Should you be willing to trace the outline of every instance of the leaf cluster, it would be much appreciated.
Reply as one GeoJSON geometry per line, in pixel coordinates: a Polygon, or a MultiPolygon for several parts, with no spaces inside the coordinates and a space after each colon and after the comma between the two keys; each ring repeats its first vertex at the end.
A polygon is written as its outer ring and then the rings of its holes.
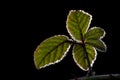
{"type": "Polygon", "coordinates": [[[87,71],[89,67],[90,66],[88,65],[93,66],[94,61],[96,60],[97,52],[96,50],[103,52],[107,51],[106,50],[106,46],[102,39],[105,35],[105,30],[99,27],[94,27],[90,28],[89,29],[92,18],[92,16],[91,15],[87,13],[82,10],[71,10],[68,15],[66,23],[66,26],[67,30],[71,37],[71,39],[64,35],[56,35],[49,38],[48,38],[42,42],[37,47],[35,51],[34,52],[34,62],[37,69],[39,69],[43,68],[52,64],[58,63],[60,61],[65,57],[71,46],[72,44],[73,46],[73,50],[72,55],[73,53],[73,58],[75,62],[82,70],[87,71]]]}

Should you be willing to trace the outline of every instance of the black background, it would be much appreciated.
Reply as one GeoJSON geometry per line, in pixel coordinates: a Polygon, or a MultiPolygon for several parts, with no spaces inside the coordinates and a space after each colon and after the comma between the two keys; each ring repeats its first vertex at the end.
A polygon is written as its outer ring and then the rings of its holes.
{"type": "Polygon", "coordinates": [[[54,65],[49,66],[40,70],[37,70],[34,65],[33,59],[33,55],[34,51],[39,44],[45,39],[52,36],[60,34],[66,35],[70,37],[66,29],[66,22],[67,16],[70,10],[83,10],[86,12],[90,13],[93,17],[93,19],[90,26],[91,27],[95,26],[103,28],[106,32],[107,33],[103,40],[106,43],[107,47],[107,52],[105,53],[98,52],[97,58],[93,66],[93,70],[97,73],[95,74],[103,74],[120,73],[120,62],[119,42],[119,16],[120,18],[118,11],[117,2],[113,1],[105,2],[101,0],[64,0],[62,1],[52,1],[34,2],[30,2],[29,7],[28,5],[26,9],[30,10],[28,11],[30,12],[25,15],[27,15],[29,20],[27,25],[30,30],[31,39],[29,41],[31,40],[32,45],[30,45],[32,48],[31,52],[24,53],[24,57],[21,64],[23,64],[22,67],[22,71],[21,75],[23,75],[33,80],[67,80],[72,78],[77,77],[85,76],[87,72],[81,70],[74,62],[72,56],[72,51],[70,50],[65,58],[60,62],[54,65]]]}

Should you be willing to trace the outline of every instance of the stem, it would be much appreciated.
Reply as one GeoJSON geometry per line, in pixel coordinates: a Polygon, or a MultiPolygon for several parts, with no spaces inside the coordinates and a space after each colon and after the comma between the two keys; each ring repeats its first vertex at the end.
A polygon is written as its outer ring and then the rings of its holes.
{"type": "MultiPolygon", "coordinates": [[[[94,76],[86,77],[77,78],[77,80],[120,80],[120,74],[108,74],[104,75],[98,75],[94,76]]],[[[69,80],[73,80],[75,79],[71,79],[69,80]]]]}
{"type": "Polygon", "coordinates": [[[92,74],[92,68],[90,64],[90,59],[89,61],[88,53],[85,46],[84,40],[83,39],[81,43],[79,42],[77,42],[73,40],[69,40],[68,42],[75,44],[83,45],[82,46],[85,52],[86,57],[85,55],[85,57],[87,60],[88,64],[88,68],[89,68],[88,72],[86,76],[91,76],[92,74]]]}
{"type": "Polygon", "coordinates": [[[84,40],[82,40],[83,45],[82,43],[82,45],[85,52],[86,57],[88,64],[88,68],[89,68],[88,72],[86,76],[91,76],[92,74],[92,68],[90,64],[90,59],[89,61],[88,53],[85,46],[84,40]]]}
{"type": "Polygon", "coordinates": [[[87,77],[92,75],[92,69],[88,55],[88,53],[85,46],[84,39],[82,31],[82,29],[80,29],[80,32],[82,33],[80,33],[82,41],[82,46],[85,52],[85,55],[87,56],[85,56],[87,60],[88,64],[88,68],[89,68],[87,75],[86,74],[87,77]]]}

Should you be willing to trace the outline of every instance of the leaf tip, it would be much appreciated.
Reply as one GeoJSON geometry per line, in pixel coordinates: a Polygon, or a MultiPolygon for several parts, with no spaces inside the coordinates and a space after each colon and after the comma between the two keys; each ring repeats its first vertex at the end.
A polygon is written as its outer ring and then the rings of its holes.
{"type": "Polygon", "coordinates": [[[97,49],[98,51],[106,53],[104,52],[107,52],[107,47],[105,43],[100,39],[100,40],[103,44],[103,48],[101,49],[97,49]]]}

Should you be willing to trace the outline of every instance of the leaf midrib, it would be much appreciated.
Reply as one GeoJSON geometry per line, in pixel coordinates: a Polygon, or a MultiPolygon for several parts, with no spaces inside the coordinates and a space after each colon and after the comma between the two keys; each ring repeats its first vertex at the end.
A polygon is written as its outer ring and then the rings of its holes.
{"type": "Polygon", "coordinates": [[[77,16],[77,14],[75,17],[77,21],[78,26],[81,37],[82,41],[83,39],[83,37],[82,30],[79,23],[81,23],[83,18],[85,17],[83,16],[79,16],[81,15],[77,16]],[[81,17],[80,22],[78,18],[81,17]]]}
{"type": "Polygon", "coordinates": [[[65,43],[66,42],[70,43],[68,42],[70,41],[66,40],[64,41],[58,45],[56,46],[45,55],[42,59],[38,65],[38,66],[42,63],[46,56],[48,56],[50,53],[61,45],[65,43]]]}

